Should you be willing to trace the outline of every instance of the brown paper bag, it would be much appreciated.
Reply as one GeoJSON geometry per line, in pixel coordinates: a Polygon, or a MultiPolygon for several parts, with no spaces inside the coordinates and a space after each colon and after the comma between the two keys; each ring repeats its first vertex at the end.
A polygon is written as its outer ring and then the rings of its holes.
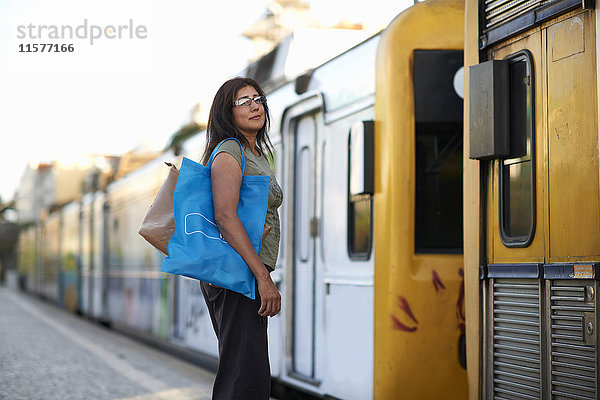
{"type": "Polygon", "coordinates": [[[173,164],[165,162],[170,168],[169,174],[160,189],[144,219],[138,233],[153,246],[164,254],[168,256],[168,244],[175,230],[173,203],[174,192],[179,173],[177,169],[173,164]]]}

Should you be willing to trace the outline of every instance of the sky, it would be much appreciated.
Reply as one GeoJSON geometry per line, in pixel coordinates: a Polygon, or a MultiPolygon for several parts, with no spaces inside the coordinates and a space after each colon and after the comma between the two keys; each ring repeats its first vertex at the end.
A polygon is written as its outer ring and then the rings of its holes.
{"type": "MultiPolygon", "coordinates": [[[[0,199],[10,200],[28,163],[75,159],[81,154],[119,154],[142,146],[149,149],[163,149],[172,134],[189,120],[191,108],[201,99],[208,103],[222,82],[242,70],[252,56],[252,44],[240,33],[265,13],[267,0],[242,1],[170,0],[0,0],[0,188],[0,199]],[[54,48],[41,50],[43,43],[72,45],[72,52],[54,48]],[[34,44],[38,44],[38,52],[28,52],[34,44]]],[[[342,9],[347,19],[362,20],[367,25],[385,25],[400,11],[413,2],[385,0],[311,0],[311,10],[323,24],[336,23],[342,9]]]]}

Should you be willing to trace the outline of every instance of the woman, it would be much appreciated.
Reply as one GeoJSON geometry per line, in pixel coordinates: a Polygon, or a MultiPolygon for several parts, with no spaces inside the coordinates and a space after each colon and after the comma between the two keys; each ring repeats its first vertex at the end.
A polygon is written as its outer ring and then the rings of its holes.
{"type": "Polygon", "coordinates": [[[247,78],[234,78],[224,83],[215,96],[209,115],[207,133],[207,145],[202,159],[205,165],[216,146],[226,138],[237,138],[244,148],[246,175],[266,175],[270,176],[268,207],[260,255],[256,253],[236,213],[242,179],[242,155],[239,144],[234,140],[229,140],[222,144],[214,158],[211,170],[215,220],[223,237],[242,257],[256,278],[257,290],[256,300],[252,300],[241,294],[202,282],[201,287],[219,343],[219,365],[213,388],[213,400],[227,399],[268,400],[270,392],[270,372],[267,343],[267,317],[276,315],[281,309],[281,297],[269,274],[275,266],[279,245],[280,230],[277,209],[282,203],[282,192],[269,165],[265,151],[272,157],[272,146],[267,135],[270,120],[264,92],[254,80],[247,78]]]}

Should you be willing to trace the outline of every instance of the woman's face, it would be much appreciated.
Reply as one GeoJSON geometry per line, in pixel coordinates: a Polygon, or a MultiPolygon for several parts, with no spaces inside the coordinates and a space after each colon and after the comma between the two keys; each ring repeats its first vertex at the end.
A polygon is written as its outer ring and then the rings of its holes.
{"type": "MultiPolygon", "coordinates": [[[[244,136],[255,136],[264,125],[265,121],[265,114],[263,104],[258,104],[254,101],[251,101],[249,105],[242,105],[233,107],[234,124],[244,136]]],[[[234,100],[235,101],[242,99],[253,99],[260,95],[253,86],[246,86],[238,91],[234,100]]]]}

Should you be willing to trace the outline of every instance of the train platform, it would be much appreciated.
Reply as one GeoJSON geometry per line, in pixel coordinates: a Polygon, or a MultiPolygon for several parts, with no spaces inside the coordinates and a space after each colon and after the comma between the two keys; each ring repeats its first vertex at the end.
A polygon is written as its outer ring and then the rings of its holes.
{"type": "Polygon", "coordinates": [[[164,352],[157,350],[94,322],[69,313],[55,306],[13,289],[0,286],[0,399],[9,400],[82,400],[209,400],[214,374],[164,352]]]}

